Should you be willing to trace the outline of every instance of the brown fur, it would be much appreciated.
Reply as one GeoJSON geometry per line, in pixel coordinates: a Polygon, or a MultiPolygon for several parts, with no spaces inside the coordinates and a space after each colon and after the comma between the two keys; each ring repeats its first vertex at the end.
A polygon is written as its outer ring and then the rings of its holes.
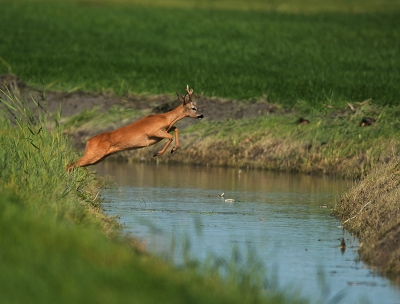
{"type": "Polygon", "coordinates": [[[172,148],[171,153],[175,152],[179,147],[178,129],[173,125],[178,121],[186,117],[196,118],[200,119],[204,116],[198,112],[195,102],[192,101],[193,90],[189,90],[189,86],[187,86],[187,92],[184,97],[177,93],[178,99],[181,103],[178,107],[171,111],[166,113],[149,115],[131,124],[116,130],[99,134],[89,139],[87,143],[85,152],[83,157],[72,163],[67,166],[67,171],[77,167],[82,167],[96,164],[108,156],[115,153],[126,150],[138,149],[152,145],[164,139],[169,139],[164,147],[157,153],[153,156],[161,156],[166,150],[173,140],[173,136],[169,132],[174,131],[175,135],[175,146],[172,148]]]}

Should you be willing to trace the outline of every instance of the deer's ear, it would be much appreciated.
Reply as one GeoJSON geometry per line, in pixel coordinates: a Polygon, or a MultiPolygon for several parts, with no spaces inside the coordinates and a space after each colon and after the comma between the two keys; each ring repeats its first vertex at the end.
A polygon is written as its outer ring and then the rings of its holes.
{"type": "Polygon", "coordinates": [[[176,93],[178,97],[178,99],[181,103],[185,104],[185,97],[182,96],[178,93],[176,93]]]}
{"type": "Polygon", "coordinates": [[[186,94],[184,98],[185,102],[183,103],[186,104],[190,102],[191,102],[191,96],[188,94],[186,94]]]}

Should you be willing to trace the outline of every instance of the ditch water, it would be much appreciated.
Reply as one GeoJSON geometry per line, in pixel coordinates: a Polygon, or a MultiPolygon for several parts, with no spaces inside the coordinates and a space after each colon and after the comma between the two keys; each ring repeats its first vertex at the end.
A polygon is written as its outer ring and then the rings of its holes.
{"type": "Polygon", "coordinates": [[[243,261],[255,257],[262,265],[258,270],[265,268],[266,281],[273,282],[285,290],[296,289],[301,296],[311,299],[313,303],[326,303],[330,300],[335,303],[354,303],[400,303],[400,290],[386,279],[378,275],[357,259],[358,240],[340,228],[340,222],[330,215],[330,211],[339,195],[351,187],[351,182],[321,177],[265,172],[265,171],[166,165],[126,164],[106,161],[95,166],[91,170],[104,177],[109,176],[110,186],[101,191],[105,213],[111,216],[117,216],[125,231],[144,242],[148,251],[172,259],[177,266],[183,262],[183,252],[189,252],[190,258],[205,262],[210,256],[232,260],[233,252],[239,253],[243,261]],[[343,237],[347,246],[343,252],[340,247],[343,237]],[[218,196],[225,192],[224,199],[218,196]],[[234,198],[234,202],[224,200],[234,198]]]}

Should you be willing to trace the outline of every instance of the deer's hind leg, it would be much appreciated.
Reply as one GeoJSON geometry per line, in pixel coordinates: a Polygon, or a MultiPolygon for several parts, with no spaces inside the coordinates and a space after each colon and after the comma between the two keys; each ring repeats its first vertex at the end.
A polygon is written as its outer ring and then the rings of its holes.
{"type": "Polygon", "coordinates": [[[110,145],[107,141],[102,141],[96,137],[92,137],[87,143],[84,155],[79,159],[75,162],[71,163],[67,168],[68,173],[72,169],[78,167],[83,167],[96,164],[102,160],[109,155],[110,145]]]}

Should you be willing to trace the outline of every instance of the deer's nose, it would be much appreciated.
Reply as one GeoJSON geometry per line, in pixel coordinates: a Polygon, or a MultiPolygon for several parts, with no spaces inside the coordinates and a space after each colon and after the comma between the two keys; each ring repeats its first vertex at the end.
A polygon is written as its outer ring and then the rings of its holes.
{"type": "Polygon", "coordinates": [[[197,116],[198,119],[202,119],[204,117],[203,114],[201,114],[197,116]]]}

